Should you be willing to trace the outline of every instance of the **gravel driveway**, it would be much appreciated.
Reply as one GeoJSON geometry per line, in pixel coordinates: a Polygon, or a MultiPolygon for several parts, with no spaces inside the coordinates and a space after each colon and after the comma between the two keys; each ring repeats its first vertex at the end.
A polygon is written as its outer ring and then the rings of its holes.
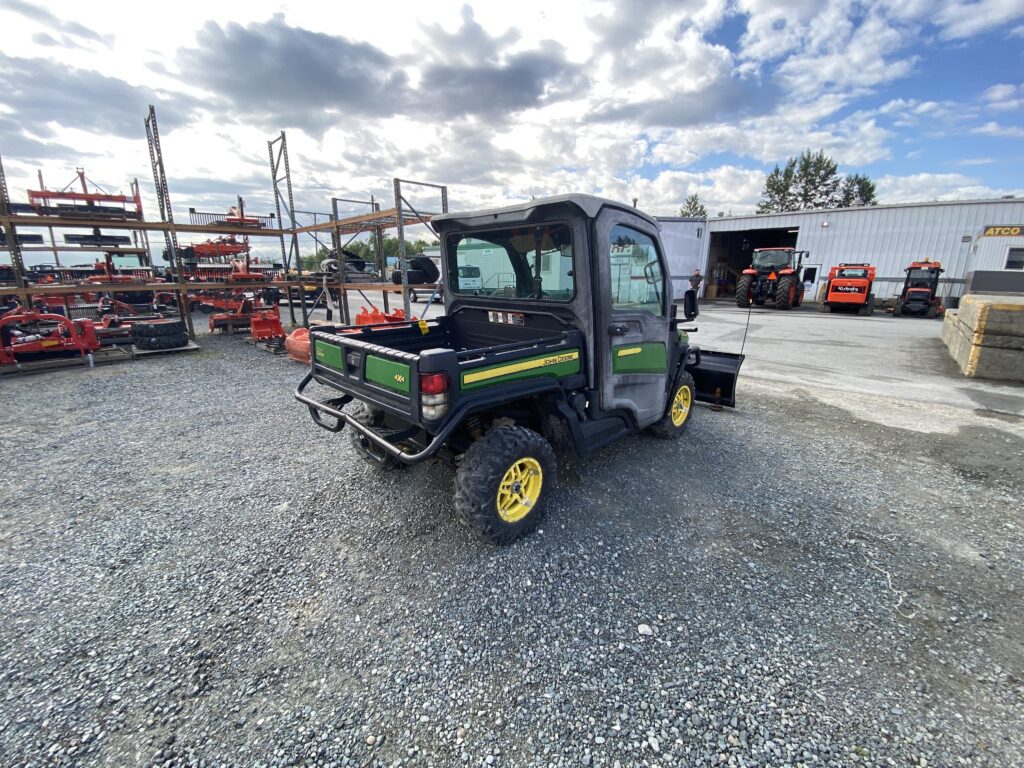
{"type": "MultiPolygon", "coordinates": [[[[303,369],[228,338],[203,339],[200,353],[1,381],[7,466],[0,480],[0,669],[0,754],[8,765],[601,765],[1012,766],[1024,762],[1024,615],[1020,500],[1024,486],[1024,430],[1019,417],[965,413],[958,433],[927,433],[885,426],[816,400],[810,391],[747,377],[735,413],[698,409],[686,440],[671,444],[641,436],[620,442],[581,466],[566,463],[543,530],[508,548],[481,545],[455,523],[452,511],[452,471],[438,464],[385,473],[357,460],[346,440],[316,429],[290,395],[303,369]]],[[[894,405],[925,421],[931,406],[904,401],[894,405]]]]}

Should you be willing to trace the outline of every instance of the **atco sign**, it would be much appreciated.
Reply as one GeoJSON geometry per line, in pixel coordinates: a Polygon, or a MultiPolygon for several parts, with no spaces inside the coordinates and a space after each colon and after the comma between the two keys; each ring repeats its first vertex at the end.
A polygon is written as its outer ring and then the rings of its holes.
{"type": "Polygon", "coordinates": [[[1002,236],[1006,237],[1021,236],[1024,232],[1024,225],[991,225],[984,227],[983,236],[992,237],[998,237],[1002,236]]]}

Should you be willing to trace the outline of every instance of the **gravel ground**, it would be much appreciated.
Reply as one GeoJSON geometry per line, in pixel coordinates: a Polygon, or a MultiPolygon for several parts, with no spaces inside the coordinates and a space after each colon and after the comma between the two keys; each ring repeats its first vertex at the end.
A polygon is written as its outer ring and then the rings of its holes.
{"type": "MultiPolygon", "coordinates": [[[[566,463],[543,530],[505,549],[480,545],[456,524],[451,510],[452,471],[440,465],[384,473],[355,458],[346,440],[316,429],[290,395],[302,368],[231,338],[203,339],[200,353],[2,381],[8,469],[0,479],[0,669],[0,752],[6,765],[602,765],[1011,766],[1024,762],[1024,615],[1020,501],[1024,480],[1021,418],[967,413],[957,433],[910,431],[855,417],[869,396],[852,393],[845,409],[820,402],[809,392],[747,376],[736,412],[698,409],[686,440],[671,444],[640,436],[617,443],[580,467],[566,463]]],[[[901,400],[900,407],[926,421],[928,405],[901,400]]]]}

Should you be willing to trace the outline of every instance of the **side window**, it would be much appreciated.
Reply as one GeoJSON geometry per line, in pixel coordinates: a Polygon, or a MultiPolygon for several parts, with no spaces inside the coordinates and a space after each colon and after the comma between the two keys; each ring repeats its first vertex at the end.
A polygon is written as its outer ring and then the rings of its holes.
{"type": "Polygon", "coordinates": [[[664,279],[656,248],[652,238],[634,229],[621,225],[615,225],[610,232],[609,252],[611,283],[611,308],[621,310],[642,311],[661,316],[664,312],[664,279]]]}
{"type": "Polygon", "coordinates": [[[1009,247],[1007,252],[1007,256],[1005,269],[1015,269],[1017,270],[1024,269],[1024,248],[1009,247]]]}

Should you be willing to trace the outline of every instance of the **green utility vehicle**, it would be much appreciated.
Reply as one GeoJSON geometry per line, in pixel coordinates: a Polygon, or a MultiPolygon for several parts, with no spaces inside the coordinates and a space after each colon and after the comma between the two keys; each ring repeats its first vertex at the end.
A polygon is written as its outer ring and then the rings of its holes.
{"type": "Polygon", "coordinates": [[[355,449],[367,459],[385,465],[409,465],[440,457],[456,466],[455,509],[460,519],[486,541],[507,543],[536,527],[556,480],[555,449],[573,451],[582,458],[624,436],[644,429],[661,438],[679,438],[691,419],[696,399],[731,407],[742,356],[699,350],[679,325],[698,316],[696,297],[692,290],[675,302],[657,221],[630,207],[586,195],[565,195],[498,209],[433,217],[433,225],[441,241],[446,316],[417,322],[359,327],[323,326],[311,330],[311,369],[294,393],[318,425],[334,433],[349,425],[355,449]],[[303,394],[312,381],[338,391],[342,396],[320,401],[303,394]],[[468,265],[480,273],[470,286],[460,277],[468,265]]]}

